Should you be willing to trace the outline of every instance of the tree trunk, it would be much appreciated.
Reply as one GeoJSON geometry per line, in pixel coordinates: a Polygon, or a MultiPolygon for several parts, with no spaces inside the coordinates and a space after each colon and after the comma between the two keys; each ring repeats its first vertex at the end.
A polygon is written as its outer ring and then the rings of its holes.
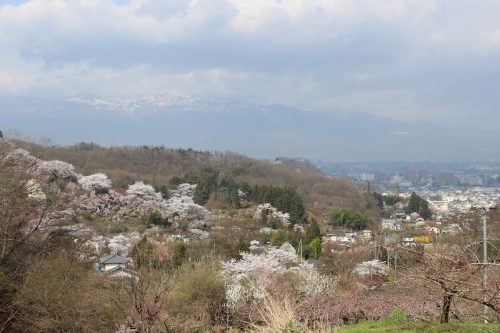
{"type": "Polygon", "coordinates": [[[445,293],[443,296],[442,313],[441,311],[440,322],[441,324],[450,322],[449,321],[449,314],[453,295],[445,293]]]}

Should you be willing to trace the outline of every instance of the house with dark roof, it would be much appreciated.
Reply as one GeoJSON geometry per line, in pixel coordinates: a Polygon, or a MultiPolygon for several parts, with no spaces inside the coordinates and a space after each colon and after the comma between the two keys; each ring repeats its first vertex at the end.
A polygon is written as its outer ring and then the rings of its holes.
{"type": "Polygon", "coordinates": [[[112,254],[104,256],[103,256],[99,258],[99,261],[97,267],[97,271],[100,272],[109,272],[116,271],[120,269],[125,267],[129,261],[129,259],[118,255],[112,254]]]}
{"type": "Polygon", "coordinates": [[[199,236],[191,231],[185,230],[176,230],[171,236],[172,240],[181,240],[184,242],[189,242],[190,240],[199,238],[199,236]]]}

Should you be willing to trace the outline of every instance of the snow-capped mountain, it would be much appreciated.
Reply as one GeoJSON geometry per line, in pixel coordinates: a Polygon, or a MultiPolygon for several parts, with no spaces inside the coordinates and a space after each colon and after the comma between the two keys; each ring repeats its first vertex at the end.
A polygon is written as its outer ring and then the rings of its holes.
{"type": "Polygon", "coordinates": [[[371,161],[404,160],[413,161],[500,160],[500,146],[495,144],[500,140],[500,132],[482,132],[468,137],[469,129],[453,128],[422,122],[405,122],[360,113],[332,112],[324,113],[310,112],[283,105],[256,105],[236,100],[222,99],[193,95],[165,94],[132,98],[85,96],[77,96],[64,100],[16,97],[0,97],[0,130],[18,129],[34,137],[48,137],[58,144],[72,144],[83,141],[109,145],[163,145],[171,147],[234,151],[255,157],[297,156],[326,161],[371,161]]]}
{"type": "Polygon", "coordinates": [[[197,107],[210,102],[208,99],[200,96],[175,94],[169,94],[167,95],[158,95],[144,96],[136,98],[107,97],[92,97],[80,96],[69,98],[65,102],[88,106],[100,110],[125,112],[126,113],[134,113],[144,111],[148,111],[171,108],[195,109],[197,107]]]}
{"type": "Polygon", "coordinates": [[[78,96],[69,98],[65,101],[71,104],[88,107],[97,110],[115,112],[122,112],[128,114],[146,114],[161,111],[173,110],[178,111],[193,111],[226,112],[230,110],[246,108],[252,108],[252,106],[238,101],[234,101],[226,99],[218,99],[197,95],[192,95],[171,93],[169,94],[142,96],[133,98],[127,97],[116,97],[78,96]]]}

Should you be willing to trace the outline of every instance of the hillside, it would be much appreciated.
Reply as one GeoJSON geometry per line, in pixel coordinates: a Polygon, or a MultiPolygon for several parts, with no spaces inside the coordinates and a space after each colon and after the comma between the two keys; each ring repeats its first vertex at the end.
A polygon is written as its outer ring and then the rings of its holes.
{"type": "MultiPolygon", "coordinates": [[[[364,213],[377,214],[371,199],[346,181],[328,178],[304,161],[282,158],[273,162],[253,160],[236,154],[148,147],[106,148],[90,144],[67,147],[46,147],[0,139],[0,232],[8,237],[0,238],[0,319],[10,332],[107,332],[152,331],[183,332],[219,331],[222,326],[233,332],[284,332],[267,329],[283,324],[297,332],[317,332],[315,324],[337,331],[338,327],[368,319],[368,325],[382,317],[397,318],[396,329],[404,328],[399,319],[407,319],[409,328],[428,320],[450,321],[451,315],[472,325],[483,311],[482,276],[476,261],[477,254],[455,250],[479,244],[474,235],[452,234],[437,238],[441,244],[410,247],[393,243],[384,246],[380,258],[362,230],[350,249],[341,249],[342,244],[324,236],[313,217],[324,221],[332,211],[332,223],[359,229],[367,227],[364,213]],[[398,266],[388,267],[389,254],[398,258],[398,266]],[[436,290],[435,278],[445,282],[436,290]],[[443,297],[443,289],[453,292],[443,297]],[[353,208],[355,212],[337,207],[353,208]]],[[[492,320],[498,321],[499,308],[498,287],[487,289],[486,297],[492,320]]],[[[490,286],[500,285],[498,268],[494,266],[488,270],[490,286]]]]}
{"type": "Polygon", "coordinates": [[[123,188],[137,180],[141,180],[152,185],[156,188],[171,188],[172,177],[197,176],[207,168],[216,170],[220,179],[229,178],[238,183],[247,183],[252,186],[259,185],[269,185],[296,188],[303,201],[308,214],[325,223],[333,207],[345,207],[365,213],[374,218],[378,217],[378,212],[371,196],[366,196],[355,186],[347,180],[330,178],[304,161],[283,158],[273,162],[252,159],[241,155],[229,152],[214,152],[177,149],[170,149],[163,147],[114,147],[108,148],[93,144],[83,143],[75,146],[53,147],[24,143],[23,145],[35,156],[48,160],[60,160],[73,164],[82,174],[92,174],[101,171],[111,178],[115,188],[123,188]]]}

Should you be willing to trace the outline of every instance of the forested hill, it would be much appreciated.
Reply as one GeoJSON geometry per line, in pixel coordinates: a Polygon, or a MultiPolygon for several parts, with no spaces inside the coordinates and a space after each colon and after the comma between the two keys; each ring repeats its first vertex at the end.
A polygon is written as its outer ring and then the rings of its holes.
{"type": "Polygon", "coordinates": [[[189,149],[170,149],[163,147],[152,147],[146,146],[105,148],[95,144],[83,143],[74,146],[58,147],[50,147],[31,144],[27,148],[35,156],[49,160],[61,160],[72,164],[83,174],[103,172],[112,179],[114,188],[123,188],[137,180],[143,180],[159,189],[169,189],[178,178],[194,177],[198,181],[209,181],[215,177],[215,182],[227,181],[254,186],[270,185],[285,188],[295,188],[297,193],[301,196],[308,214],[321,220],[326,221],[333,207],[343,207],[365,212],[370,216],[375,216],[376,210],[372,196],[367,196],[347,180],[330,178],[304,161],[283,158],[273,162],[252,159],[241,155],[229,152],[219,152],[197,151],[189,149]]]}

